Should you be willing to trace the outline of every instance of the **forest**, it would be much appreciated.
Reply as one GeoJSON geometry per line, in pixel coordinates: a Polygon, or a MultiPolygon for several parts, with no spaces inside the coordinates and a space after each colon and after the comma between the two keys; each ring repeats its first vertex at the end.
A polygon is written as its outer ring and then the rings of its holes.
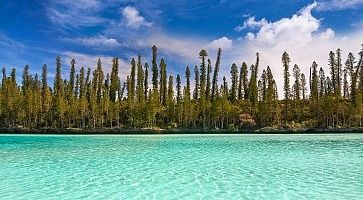
{"type": "Polygon", "coordinates": [[[41,74],[30,74],[29,65],[25,66],[22,73],[21,83],[17,83],[16,68],[11,69],[9,76],[6,69],[2,68],[2,80],[0,90],[0,126],[4,128],[24,127],[36,129],[47,128],[107,129],[121,128],[130,129],[154,128],[169,129],[255,129],[267,127],[284,128],[329,128],[362,127],[363,65],[363,45],[356,58],[353,53],[349,53],[345,63],[341,55],[341,50],[332,51],[327,55],[329,68],[329,72],[325,72],[316,62],[312,62],[309,74],[302,74],[298,65],[291,66],[291,61],[288,53],[284,52],[281,57],[281,68],[284,80],[282,99],[278,98],[277,85],[270,67],[261,70],[259,53],[256,53],[255,63],[250,65],[246,63],[234,64],[230,67],[230,77],[219,77],[221,62],[222,50],[218,48],[216,60],[210,61],[207,50],[201,50],[199,54],[200,63],[193,68],[186,66],[184,74],[169,75],[164,58],[159,59],[156,45],[151,48],[152,56],[151,64],[144,62],[140,56],[131,60],[131,70],[125,82],[120,82],[119,73],[119,65],[118,58],[112,58],[112,69],[110,73],[104,73],[101,59],[98,59],[95,70],[82,67],[76,72],[76,62],[73,58],[70,63],[70,73],[66,75],[62,72],[62,63],[60,57],[56,57],[54,83],[52,87],[48,82],[47,65],[43,65],[41,74]],[[182,86],[182,77],[185,82],[182,86]]]}

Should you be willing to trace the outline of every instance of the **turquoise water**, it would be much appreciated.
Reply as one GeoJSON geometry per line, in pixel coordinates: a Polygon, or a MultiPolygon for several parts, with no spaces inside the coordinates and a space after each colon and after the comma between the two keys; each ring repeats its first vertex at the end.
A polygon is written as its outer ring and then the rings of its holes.
{"type": "Polygon", "coordinates": [[[104,136],[72,136],[0,135],[0,199],[148,199],[340,199],[363,199],[363,134],[336,135],[194,135],[104,136]]]}

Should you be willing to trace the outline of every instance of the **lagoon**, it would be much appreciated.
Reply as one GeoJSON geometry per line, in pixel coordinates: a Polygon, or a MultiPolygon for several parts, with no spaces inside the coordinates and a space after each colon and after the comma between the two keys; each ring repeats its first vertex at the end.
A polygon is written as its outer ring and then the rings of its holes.
{"type": "Polygon", "coordinates": [[[143,199],[341,199],[363,199],[363,134],[297,134],[275,135],[270,134],[216,135],[52,135],[22,135],[0,134],[0,199],[143,199]]]}

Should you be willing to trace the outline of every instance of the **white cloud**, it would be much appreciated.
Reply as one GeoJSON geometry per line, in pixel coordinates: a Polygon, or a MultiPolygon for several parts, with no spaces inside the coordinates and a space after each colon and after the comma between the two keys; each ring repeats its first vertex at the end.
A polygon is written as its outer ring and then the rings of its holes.
{"type": "Polygon", "coordinates": [[[334,38],[335,34],[333,30],[329,28],[326,30],[326,31],[319,34],[320,39],[325,40],[329,40],[334,38]]]}
{"type": "MultiPolygon", "coordinates": [[[[277,45],[294,46],[299,45],[303,46],[307,44],[312,41],[314,36],[319,36],[320,20],[311,15],[311,10],[317,6],[316,1],[301,10],[290,18],[283,18],[275,22],[269,22],[265,19],[256,22],[254,18],[248,20],[244,23],[248,26],[260,27],[258,31],[253,38],[258,44],[263,45],[277,45]]],[[[250,34],[246,36],[250,39],[252,39],[252,35],[250,34]]],[[[329,34],[333,30],[329,29],[329,34]]]]}
{"type": "Polygon", "coordinates": [[[7,49],[9,48],[21,50],[25,48],[25,44],[24,46],[23,44],[19,42],[9,38],[8,36],[3,33],[0,32],[0,46],[2,47],[6,47],[7,49]]]}
{"type": "Polygon", "coordinates": [[[247,13],[249,14],[243,14],[242,17],[247,18],[251,16],[251,14],[247,13]]]}
{"type": "Polygon", "coordinates": [[[231,48],[232,46],[232,40],[228,38],[225,36],[222,37],[218,39],[214,40],[207,45],[209,47],[207,48],[216,49],[221,48],[226,50],[227,49],[231,48]]]}
{"type": "Polygon", "coordinates": [[[326,0],[324,1],[319,1],[316,8],[317,11],[330,11],[339,10],[350,9],[354,9],[362,6],[363,4],[363,0],[326,0]]]}
{"type": "MultiPolygon", "coordinates": [[[[87,71],[87,68],[92,68],[90,69],[95,71],[98,58],[100,58],[102,63],[103,69],[105,74],[111,72],[112,66],[112,61],[113,57],[102,55],[95,55],[85,54],[71,51],[67,51],[61,54],[62,56],[65,60],[65,62],[70,63],[71,59],[75,59],[78,70],[79,70],[83,65],[87,71]]],[[[125,81],[130,69],[130,64],[126,61],[122,59],[119,59],[119,76],[121,81],[125,81]]],[[[91,73],[92,75],[92,70],[91,73]]]]}
{"type": "Polygon", "coordinates": [[[54,9],[49,8],[47,13],[50,20],[54,23],[60,24],[61,26],[66,27],[86,27],[98,25],[104,22],[105,22],[105,20],[101,18],[96,17],[87,15],[79,15],[72,12],[65,11],[61,11],[54,9]]]}
{"type": "Polygon", "coordinates": [[[357,21],[351,24],[351,26],[355,27],[356,28],[363,27],[363,20],[358,20],[360,21],[357,21]]]}
{"type": "Polygon", "coordinates": [[[249,17],[243,24],[244,25],[240,25],[234,28],[235,31],[239,32],[247,28],[253,28],[251,29],[258,28],[259,28],[264,25],[268,24],[267,20],[264,18],[259,21],[256,21],[254,15],[253,17],[249,17]]]}
{"type": "Polygon", "coordinates": [[[96,9],[100,7],[102,3],[98,0],[62,0],[58,1],[61,2],[70,6],[71,7],[75,7],[79,9],[81,8],[86,9],[96,9]]]}
{"type": "MultiPolygon", "coordinates": [[[[278,83],[280,96],[283,96],[281,91],[283,80],[281,58],[282,53],[285,51],[289,52],[292,61],[291,66],[297,63],[308,78],[309,68],[313,61],[317,61],[320,66],[324,66],[328,75],[327,59],[329,51],[341,48],[343,60],[349,51],[357,53],[363,40],[363,31],[344,35],[345,36],[335,34],[333,29],[327,28],[322,29],[321,25],[322,21],[311,14],[311,10],[320,10],[321,3],[314,2],[292,16],[288,18],[284,18],[274,21],[269,21],[265,18],[257,19],[255,17],[245,16],[249,18],[241,25],[234,29],[237,31],[248,29],[249,32],[245,35],[241,35],[240,39],[233,40],[226,36],[212,40],[208,40],[191,36],[178,36],[175,34],[169,34],[163,31],[161,27],[151,26],[153,24],[145,19],[136,8],[129,6],[122,9],[121,13],[123,17],[121,23],[111,22],[115,25],[110,27],[103,32],[119,40],[105,42],[105,36],[101,36],[88,38],[76,38],[81,44],[90,46],[107,45],[116,45],[122,41],[133,44],[132,48],[139,51],[147,49],[150,50],[151,46],[155,44],[158,48],[159,55],[163,57],[172,57],[172,59],[180,64],[180,70],[184,70],[185,65],[193,63],[196,64],[200,62],[198,55],[199,51],[204,48],[208,50],[209,55],[214,65],[215,53],[218,47],[222,47],[222,58],[220,79],[225,75],[229,76],[230,65],[234,62],[239,65],[244,61],[249,65],[254,64],[256,51],[260,53],[260,71],[268,66],[270,66],[278,83]],[[149,27],[147,30],[142,30],[143,25],[149,27]],[[124,29],[128,27],[132,29],[124,29]]],[[[75,58],[79,67],[84,65],[94,67],[99,56],[70,52],[66,52],[67,59],[75,58]]],[[[90,10],[96,14],[94,18],[90,18],[90,23],[87,23],[86,17],[92,17],[93,15],[85,15],[77,24],[85,26],[91,25],[97,23],[104,23],[103,19],[97,16],[97,11],[90,5],[90,10]]],[[[123,80],[129,72],[129,61],[120,61],[120,76],[123,80]]],[[[105,66],[111,66],[112,57],[99,55],[105,66]]],[[[65,19],[70,20],[75,16],[67,15],[65,19]]],[[[177,66],[171,66],[168,70],[173,71],[177,66]]],[[[105,67],[108,71],[111,67],[105,67]]]]}
{"type": "Polygon", "coordinates": [[[245,37],[246,40],[250,41],[254,39],[255,39],[255,37],[254,33],[248,32],[245,37]]]}
{"type": "Polygon", "coordinates": [[[158,47],[158,51],[167,56],[168,57],[172,57],[172,59],[177,61],[180,60],[185,65],[195,63],[193,64],[199,63],[199,52],[203,49],[207,50],[210,58],[214,58],[218,48],[222,48],[223,52],[233,49],[233,41],[225,36],[216,39],[211,41],[199,38],[187,37],[189,38],[166,34],[161,32],[157,34],[153,34],[146,38],[140,39],[137,44],[141,48],[151,48],[154,44],[158,47]]]}
{"type": "MultiPolygon", "coordinates": [[[[293,64],[298,64],[304,74],[309,77],[309,68],[314,60],[317,62],[320,68],[322,66],[328,76],[329,73],[328,62],[327,63],[329,51],[334,51],[338,48],[342,48],[342,59],[345,60],[347,55],[350,51],[356,55],[360,48],[363,41],[363,29],[354,31],[353,33],[347,33],[344,35],[336,35],[330,27],[322,31],[321,21],[311,14],[311,10],[316,8],[317,3],[313,2],[289,18],[283,18],[274,22],[257,21],[255,24],[261,24],[258,30],[246,34],[245,39],[234,45],[234,49],[228,52],[231,55],[226,55],[227,59],[223,62],[231,63],[232,61],[241,64],[244,60],[250,65],[255,63],[255,53],[260,52],[260,72],[268,66],[270,66],[273,72],[278,85],[280,97],[282,96],[283,74],[281,60],[281,56],[285,50],[289,53],[291,60],[291,72],[293,64]]],[[[228,69],[221,69],[226,71],[228,69]]]]}
{"type": "Polygon", "coordinates": [[[151,48],[155,44],[158,48],[161,51],[165,54],[170,56],[182,58],[188,61],[196,61],[198,58],[198,54],[201,49],[206,46],[207,42],[201,40],[189,38],[185,38],[166,34],[160,32],[160,33],[150,35],[150,36],[139,40],[138,46],[146,48],[151,48]]]}
{"type": "Polygon", "coordinates": [[[97,36],[86,38],[82,38],[66,39],[64,40],[74,43],[80,44],[84,46],[91,47],[101,48],[103,47],[112,48],[116,47],[121,46],[121,42],[120,44],[117,39],[113,38],[110,38],[103,35],[99,35],[97,36]]]}
{"type": "Polygon", "coordinates": [[[146,19],[142,16],[141,16],[139,12],[135,7],[128,6],[122,9],[122,14],[124,19],[125,25],[131,28],[137,29],[141,26],[151,26],[152,23],[145,20],[146,19]]]}
{"type": "Polygon", "coordinates": [[[0,32],[0,49],[2,49],[2,51],[0,55],[0,66],[3,67],[13,67],[13,66],[19,69],[18,67],[21,66],[20,68],[29,62],[20,57],[19,56],[19,55],[24,53],[27,48],[28,50],[28,46],[24,45],[24,44],[9,37],[5,34],[0,32]]]}
{"type": "Polygon", "coordinates": [[[61,0],[59,1],[49,1],[51,2],[46,1],[47,3],[43,2],[44,6],[46,9],[46,13],[49,20],[53,23],[59,25],[63,28],[72,28],[89,27],[99,25],[107,22],[108,21],[99,15],[100,10],[102,10],[104,5],[97,0],[61,0]]]}

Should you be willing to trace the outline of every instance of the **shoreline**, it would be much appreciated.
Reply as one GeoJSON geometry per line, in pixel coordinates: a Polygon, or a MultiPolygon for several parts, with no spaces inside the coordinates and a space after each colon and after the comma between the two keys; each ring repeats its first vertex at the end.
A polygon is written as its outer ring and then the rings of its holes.
{"type": "Polygon", "coordinates": [[[44,128],[40,129],[20,128],[0,128],[0,135],[5,134],[23,134],[56,135],[157,135],[190,134],[203,134],[207,135],[222,134],[226,134],[230,135],[237,134],[300,134],[333,134],[356,133],[363,133],[363,127],[355,128],[330,128],[294,129],[275,129],[267,127],[260,129],[251,129],[229,130],[225,129],[221,130],[211,129],[133,129],[119,128],[87,129],[81,129],[65,128],[61,129],[57,128],[44,128]]]}

